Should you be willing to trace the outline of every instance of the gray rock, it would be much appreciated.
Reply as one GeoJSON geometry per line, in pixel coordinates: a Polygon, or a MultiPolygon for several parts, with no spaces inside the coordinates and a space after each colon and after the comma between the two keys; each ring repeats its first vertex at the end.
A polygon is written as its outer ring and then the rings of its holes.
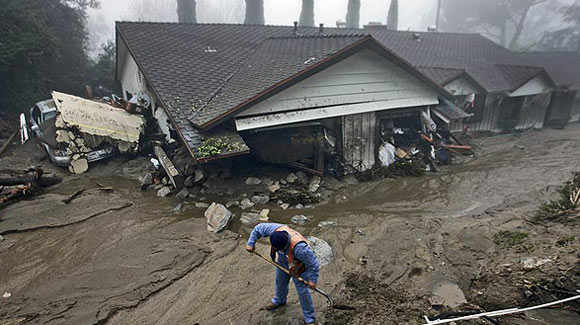
{"type": "Polygon", "coordinates": [[[141,189],[143,190],[147,189],[148,186],[153,184],[153,175],[150,173],[146,173],[143,177],[141,181],[141,189]]]}
{"type": "Polygon", "coordinates": [[[321,178],[318,176],[314,176],[311,181],[309,185],[309,192],[314,193],[320,188],[321,178]]]}
{"type": "Polygon", "coordinates": [[[268,203],[270,199],[268,196],[264,195],[254,195],[251,200],[254,204],[263,205],[268,203]]]}
{"type": "Polygon", "coordinates": [[[283,210],[287,210],[290,206],[290,204],[286,203],[281,204],[280,206],[283,210]]]}
{"type": "Polygon", "coordinates": [[[295,182],[298,178],[296,174],[292,173],[291,173],[286,177],[285,181],[286,179],[287,183],[290,183],[291,184],[295,182]]]}
{"type": "Polygon", "coordinates": [[[207,220],[207,230],[215,233],[219,233],[225,229],[231,220],[233,216],[232,212],[228,210],[224,205],[213,202],[207,209],[204,214],[207,220]]]}
{"type": "Polygon", "coordinates": [[[269,186],[273,184],[273,181],[269,178],[265,177],[267,178],[263,178],[262,180],[262,184],[263,184],[267,186],[269,186]]]}
{"type": "Polygon", "coordinates": [[[304,208],[303,204],[300,204],[300,203],[296,205],[295,208],[296,209],[304,209],[304,208]]]}
{"type": "Polygon", "coordinates": [[[184,186],[188,188],[193,188],[194,186],[194,178],[193,176],[189,176],[185,179],[184,184],[184,186]]]}
{"type": "Polygon", "coordinates": [[[185,175],[193,175],[195,171],[195,165],[193,164],[186,164],[184,171],[185,175]]]}
{"type": "Polygon", "coordinates": [[[262,209],[259,215],[260,219],[260,221],[268,221],[269,219],[269,214],[270,210],[268,209],[262,209]]]}
{"type": "Polygon", "coordinates": [[[246,179],[245,184],[249,186],[257,185],[261,184],[262,180],[259,179],[254,177],[248,177],[250,178],[246,179]]]}
{"type": "Polygon", "coordinates": [[[296,215],[291,218],[291,222],[298,225],[302,226],[309,222],[309,218],[307,216],[301,215],[296,215]]]}
{"type": "Polygon", "coordinates": [[[178,214],[182,212],[182,203],[180,203],[173,208],[173,213],[174,213],[178,214]]]}
{"type": "Polygon", "coordinates": [[[168,178],[167,177],[163,177],[161,181],[162,184],[164,185],[168,185],[170,182],[168,178]]]}
{"type": "Polygon", "coordinates": [[[257,213],[253,213],[243,212],[240,218],[240,222],[244,225],[247,226],[252,227],[258,224],[260,220],[260,215],[257,213]]]}
{"type": "Polygon", "coordinates": [[[205,177],[203,170],[199,169],[195,170],[193,177],[194,175],[193,181],[194,183],[198,183],[202,181],[205,177]]]}
{"type": "Polygon", "coordinates": [[[306,173],[302,171],[298,171],[296,174],[296,175],[302,184],[308,184],[308,177],[306,173]]]}
{"type": "Polygon", "coordinates": [[[321,221],[318,225],[318,227],[324,228],[327,227],[334,227],[338,225],[336,221],[321,221]]]}
{"type": "Polygon", "coordinates": [[[315,254],[321,267],[328,265],[332,262],[333,256],[332,247],[325,241],[319,238],[311,236],[306,239],[309,241],[311,248],[315,254]]]}
{"type": "Polygon", "coordinates": [[[280,179],[279,181],[281,185],[287,185],[288,182],[284,179],[280,179]]]}
{"type": "Polygon", "coordinates": [[[254,206],[254,203],[247,198],[245,198],[240,202],[240,206],[243,210],[244,209],[250,208],[254,206]]]}
{"type": "Polygon", "coordinates": [[[234,206],[239,206],[240,204],[240,202],[238,201],[230,201],[226,203],[226,208],[228,208],[228,209],[234,206]]]}
{"type": "Polygon", "coordinates": [[[165,186],[158,190],[157,195],[159,197],[166,197],[171,194],[172,190],[170,187],[166,186],[165,186]]]}
{"type": "Polygon", "coordinates": [[[208,208],[210,205],[208,203],[202,202],[198,202],[194,203],[194,205],[196,208],[208,208]]]}
{"type": "Polygon", "coordinates": [[[271,185],[268,187],[268,190],[272,193],[276,193],[281,187],[279,182],[277,181],[275,182],[271,185]]]}
{"type": "Polygon", "coordinates": [[[189,195],[189,190],[187,188],[183,188],[183,189],[179,191],[176,195],[176,198],[180,200],[182,200],[186,199],[189,195]]]}

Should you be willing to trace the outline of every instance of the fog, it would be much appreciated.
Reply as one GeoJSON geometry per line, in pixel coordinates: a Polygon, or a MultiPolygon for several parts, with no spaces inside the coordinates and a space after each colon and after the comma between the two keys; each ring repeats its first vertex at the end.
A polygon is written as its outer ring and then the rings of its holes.
{"type": "MultiPolygon", "coordinates": [[[[89,10],[88,27],[91,38],[90,42],[92,51],[96,50],[100,44],[114,38],[114,22],[121,20],[137,21],[139,20],[176,22],[177,18],[175,0],[101,0],[100,9],[89,10]]],[[[243,0],[197,0],[197,18],[199,23],[243,23],[245,5],[243,0]]],[[[399,5],[399,29],[408,30],[426,30],[427,26],[435,24],[437,0],[402,0],[399,5]]],[[[275,25],[290,25],[299,18],[302,0],[265,0],[265,14],[266,24],[275,25]]],[[[327,26],[336,26],[337,20],[345,20],[348,0],[315,0],[315,24],[323,23],[327,26]]],[[[390,0],[361,0],[361,25],[366,24],[370,21],[386,23],[387,16],[390,0]]]]}

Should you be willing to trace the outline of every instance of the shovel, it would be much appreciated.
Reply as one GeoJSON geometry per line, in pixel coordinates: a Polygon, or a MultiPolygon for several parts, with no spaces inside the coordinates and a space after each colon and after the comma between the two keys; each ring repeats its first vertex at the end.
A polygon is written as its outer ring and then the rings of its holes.
{"type": "MultiPolygon", "coordinates": [[[[253,254],[255,254],[267,262],[273,265],[287,274],[298,279],[301,282],[308,285],[308,281],[307,281],[299,276],[295,276],[290,273],[290,271],[279,264],[267,258],[255,250],[254,250],[253,254]]],[[[336,309],[350,310],[354,310],[355,308],[350,306],[342,305],[335,305],[334,302],[330,296],[320,289],[317,288],[313,290],[326,298],[328,302],[330,307],[336,309]]]]}

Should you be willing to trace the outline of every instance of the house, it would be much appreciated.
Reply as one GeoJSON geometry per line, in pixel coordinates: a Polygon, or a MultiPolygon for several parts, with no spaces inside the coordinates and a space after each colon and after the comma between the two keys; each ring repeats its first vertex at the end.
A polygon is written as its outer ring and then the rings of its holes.
{"type": "Polygon", "coordinates": [[[300,167],[322,173],[328,153],[337,152],[349,166],[361,172],[375,165],[380,135],[401,127],[425,130],[424,120],[436,115],[449,123],[470,116],[452,104],[453,96],[449,91],[374,36],[359,30],[240,25],[118,22],[117,27],[117,76],[127,97],[136,94],[149,97],[153,112],[169,141],[180,141],[199,163],[251,153],[265,161],[280,164],[306,162],[300,167]]]}
{"type": "MultiPolygon", "coordinates": [[[[375,38],[398,55],[402,57],[435,82],[454,95],[456,104],[462,107],[473,116],[466,121],[467,127],[473,131],[500,132],[543,127],[544,117],[549,104],[553,82],[543,68],[477,34],[391,31],[374,26],[368,30],[375,38]]],[[[461,131],[463,127],[460,121],[449,126],[452,131],[461,131]]]]}
{"type": "Polygon", "coordinates": [[[573,52],[524,52],[519,54],[536,65],[544,67],[554,82],[556,87],[552,94],[550,104],[545,119],[546,124],[556,126],[562,126],[569,122],[580,122],[580,54],[573,52]]]}

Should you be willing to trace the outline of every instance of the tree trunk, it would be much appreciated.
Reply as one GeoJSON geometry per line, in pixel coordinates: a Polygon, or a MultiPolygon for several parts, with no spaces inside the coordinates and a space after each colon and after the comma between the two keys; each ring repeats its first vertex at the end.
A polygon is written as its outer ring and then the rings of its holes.
{"type": "Polygon", "coordinates": [[[361,5],[360,0],[349,0],[348,3],[348,9],[346,17],[346,22],[347,28],[359,28],[360,24],[360,11],[361,5]]]}
{"type": "Polygon", "coordinates": [[[507,45],[507,30],[506,21],[503,21],[503,22],[500,27],[500,44],[504,47],[508,46],[507,45]]]}
{"type": "Polygon", "coordinates": [[[392,30],[397,30],[398,28],[398,0],[391,0],[391,2],[388,14],[387,21],[387,29],[392,30]]]}
{"type": "Polygon", "coordinates": [[[530,9],[531,9],[531,5],[527,7],[526,7],[517,23],[515,27],[515,31],[513,36],[509,44],[508,49],[513,50],[514,50],[521,35],[522,34],[526,19],[530,9]]]}
{"type": "Polygon", "coordinates": [[[302,10],[300,16],[299,25],[302,26],[306,26],[310,27],[314,26],[314,0],[302,0],[302,10]]]}
{"type": "Polygon", "coordinates": [[[246,6],[245,19],[244,24],[264,25],[265,21],[264,12],[264,0],[245,0],[246,6]]]}
{"type": "Polygon", "coordinates": [[[197,23],[196,14],[196,0],[177,0],[177,9],[178,19],[179,23],[197,23]]]}

